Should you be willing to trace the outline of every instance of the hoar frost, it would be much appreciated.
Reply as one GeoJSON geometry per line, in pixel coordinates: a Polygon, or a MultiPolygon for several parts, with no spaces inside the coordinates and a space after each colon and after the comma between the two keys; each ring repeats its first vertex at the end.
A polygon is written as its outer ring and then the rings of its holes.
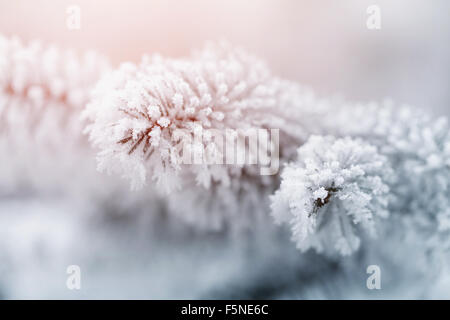
{"type": "Polygon", "coordinates": [[[389,189],[385,181],[391,173],[385,158],[378,153],[376,148],[360,140],[354,140],[350,138],[336,139],[330,136],[312,136],[298,151],[298,160],[287,165],[281,175],[281,186],[271,198],[272,202],[272,214],[277,223],[288,223],[292,226],[293,239],[302,251],[313,248],[319,252],[328,251],[336,251],[343,255],[347,255],[358,249],[360,242],[359,232],[363,232],[369,235],[375,235],[376,231],[375,227],[376,219],[380,217],[384,218],[388,216],[387,206],[389,189]]]}
{"type": "Polygon", "coordinates": [[[268,214],[267,200],[278,184],[278,175],[262,177],[258,166],[247,163],[224,163],[223,142],[236,148],[236,154],[247,154],[248,158],[257,159],[261,154],[270,155],[275,147],[278,151],[277,157],[285,158],[300,143],[305,135],[295,120],[295,100],[301,88],[295,84],[272,76],[263,62],[239,49],[222,43],[209,45],[187,58],[167,59],[158,56],[144,57],[140,65],[127,63],[100,81],[94,92],[93,99],[83,114],[90,122],[87,129],[91,142],[100,150],[97,156],[99,170],[117,174],[130,180],[132,189],[140,189],[152,180],[156,181],[157,189],[170,193],[173,201],[169,201],[169,209],[182,219],[198,226],[219,228],[232,217],[235,226],[243,215],[248,217],[246,224],[251,225],[252,217],[268,214]],[[247,142],[237,143],[246,139],[245,134],[254,130],[264,130],[270,143],[265,146],[259,143],[257,148],[252,150],[247,142]],[[204,155],[206,161],[199,163],[185,163],[185,151],[204,155]],[[279,129],[280,141],[272,141],[271,128],[279,129]],[[202,141],[195,140],[198,135],[202,136],[202,141]]]}
{"type": "Polygon", "coordinates": [[[312,247],[319,251],[336,251],[348,255],[358,248],[362,236],[375,234],[375,220],[388,214],[412,217],[429,242],[447,241],[450,227],[449,200],[449,131],[446,119],[438,121],[413,108],[374,104],[360,105],[318,98],[297,84],[272,76],[264,63],[240,50],[221,44],[209,46],[187,58],[168,59],[157,56],[145,57],[139,65],[127,63],[100,81],[83,115],[90,121],[87,130],[91,141],[98,150],[97,158],[99,169],[130,179],[132,188],[138,189],[155,179],[158,190],[170,192],[169,210],[196,227],[219,228],[227,221],[231,225],[240,224],[242,216],[248,216],[247,225],[251,225],[255,218],[268,214],[267,200],[279,183],[279,175],[263,177],[255,167],[244,164],[184,164],[181,149],[203,154],[212,162],[224,156],[216,140],[209,138],[197,143],[191,143],[197,133],[214,129],[224,136],[227,129],[280,129],[280,164],[291,160],[292,151],[299,147],[301,156],[284,170],[280,189],[272,199],[273,214],[277,222],[291,222],[296,240],[302,251],[312,247]],[[331,135],[336,138],[313,137],[308,141],[311,135],[331,135]],[[317,172],[307,171],[315,165],[317,172]]]}
{"type": "MultiPolygon", "coordinates": [[[[230,185],[230,177],[234,172],[225,165],[213,165],[223,159],[223,150],[217,141],[227,141],[226,130],[236,130],[237,135],[249,129],[261,129],[282,128],[285,135],[298,137],[298,130],[287,107],[290,93],[295,85],[271,76],[264,63],[259,60],[225,44],[211,45],[185,59],[165,59],[158,56],[144,57],[140,65],[124,64],[111,75],[106,76],[97,86],[93,100],[87,107],[85,115],[92,123],[87,129],[93,144],[99,148],[98,163],[101,170],[117,173],[130,180],[133,188],[138,189],[144,186],[149,178],[157,181],[159,187],[169,192],[182,186],[182,181],[192,178],[199,185],[208,188],[215,183],[230,185]],[[205,155],[208,160],[196,166],[186,166],[182,153],[187,150],[205,155]],[[203,133],[204,140],[198,141],[194,137],[203,133]],[[217,136],[208,137],[208,130],[213,130],[217,136]]],[[[241,163],[233,166],[245,169],[241,163]]],[[[258,155],[250,153],[251,158],[258,155]]]]}
{"type": "MultiPolygon", "coordinates": [[[[83,173],[83,165],[90,166],[92,160],[91,149],[87,140],[82,134],[83,124],[80,120],[80,113],[88,101],[90,92],[94,85],[105,71],[109,69],[108,60],[97,53],[87,52],[80,54],[53,46],[45,45],[38,41],[24,43],[17,37],[8,38],[0,35],[0,194],[12,192],[16,189],[21,192],[28,188],[41,191],[48,188],[60,190],[75,184],[73,178],[70,179],[72,183],[67,183],[67,174],[73,175],[74,168],[83,173]]],[[[82,184],[89,184],[79,173],[77,176],[82,184]]]]}
{"type": "MultiPolygon", "coordinates": [[[[79,112],[83,109],[89,98],[90,91],[98,79],[109,67],[108,61],[103,57],[93,52],[86,52],[83,56],[69,50],[62,50],[54,46],[44,46],[37,40],[24,45],[19,38],[7,38],[0,35],[0,131],[10,131],[14,133],[13,137],[27,134],[29,139],[33,138],[39,138],[58,143],[58,133],[66,132],[72,129],[72,134],[80,137],[81,125],[79,112]]],[[[65,144],[69,137],[63,134],[65,144]]]]}
{"type": "Polygon", "coordinates": [[[378,147],[379,152],[387,157],[390,165],[394,170],[393,178],[389,185],[392,195],[396,197],[396,201],[390,202],[389,211],[393,214],[402,216],[406,219],[413,219],[417,234],[422,233],[431,248],[450,248],[450,128],[447,117],[436,118],[431,116],[422,110],[407,106],[396,105],[388,99],[384,103],[356,104],[343,104],[335,103],[335,111],[331,114],[322,114],[318,127],[321,131],[338,136],[350,136],[363,139],[378,147]]]}

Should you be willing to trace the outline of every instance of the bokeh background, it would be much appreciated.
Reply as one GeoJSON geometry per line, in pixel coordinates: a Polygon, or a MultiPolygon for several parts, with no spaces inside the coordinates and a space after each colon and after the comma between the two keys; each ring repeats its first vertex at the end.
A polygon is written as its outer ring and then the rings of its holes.
{"type": "MultiPolygon", "coordinates": [[[[340,1],[320,0],[311,1],[291,0],[158,0],[154,1],[126,0],[32,0],[0,0],[0,33],[7,36],[17,35],[25,41],[39,39],[46,43],[80,51],[95,50],[109,57],[114,65],[127,61],[139,61],[142,54],[155,53],[176,57],[185,55],[209,41],[225,39],[265,59],[275,74],[301,82],[325,96],[338,95],[356,101],[379,100],[389,97],[398,102],[418,106],[438,115],[450,115],[450,2],[445,0],[344,0],[340,1]],[[367,7],[374,3],[381,8],[381,30],[367,30],[367,7]],[[81,30],[69,30],[66,25],[67,9],[71,4],[81,8],[81,30]]],[[[160,217],[165,207],[145,195],[122,196],[102,195],[101,205],[95,204],[90,199],[71,195],[70,200],[43,195],[24,198],[10,195],[0,197],[0,298],[304,298],[402,298],[417,297],[424,284],[419,281],[400,287],[387,284],[383,292],[368,292],[365,286],[366,273],[364,269],[346,271],[344,276],[330,280],[327,276],[337,272],[346,265],[323,264],[316,255],[301,257],[285,235],[277,236],[277,240],[252,237],[252,241],[218,234],[198,235],[181,226],[174,226],[160,217]],[[66,288],[66,267],[72,263],[82,267],[82,290],[72,292],[66,288]],[[314,273],[302,272],[297,271],[305,265],[314,265],[314,273]],[[317,277],[319,270],[324,277],[317,277]]],[[[432,289],[427,297],[440,297],[447,292],[450,281],[448,277],[441,280],[440,286],[432,289]]],[[[402,275],[408,279],[416,279],[414,272],[395,266],[396,272],[386,276],[402,275]]],[[[91,179],[104,179],[92,172],[91,179]]]]}
{"type": "Polygon", "coordinates": [[[384,97],[390,97],[399,102],[411,104],[448,114],[450,95],[448,88],[450,73],[450,25],[449,19],[450,3],[445,0],[376,0],[346,0],[340,1],[318,0],[251,0],[247,1],[231,0],[100,0],[96,1],[82,0],[35,0],[0,0],[0,31],[7,35],[17,35],[26,40],[39,38],[47,42],[81,50],[94,49],[109,56],[115,64],[125,61],[138,61],[142,54],[158,52],[165,55],[176,56],[187,55],[192,49],[201,47],[205,41],[224,39],[241,46],[267,60],[273,71],[281,76],[300,81],[324,94],[340,94],[352,100],[378,100],[384,97]],[[69,30],[66,26],[66,10],[71,4],[81,7],[81,30],[69,30]],[[379,5],[381,12],[381,30],[367,30],[367,7],[374,4],[379,5]]]}

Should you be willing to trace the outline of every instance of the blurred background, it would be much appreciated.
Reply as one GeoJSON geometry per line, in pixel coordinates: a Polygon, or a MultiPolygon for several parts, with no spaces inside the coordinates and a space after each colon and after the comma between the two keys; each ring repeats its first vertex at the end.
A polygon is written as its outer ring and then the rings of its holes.
{"type": "MultiPolygon", "coordinates": [[[[156,0],[151,1],[129,0],[58,0],[0,0],[0,33],[7,36],[17,35],[25,41],[39,39],[46,43],[80,51],[95,50],[109,57],[114,65],[127,61],[138,61],[143,54],[159,53],[175,57],[187,55],[191,50],[201,47],[205,41],[225,39],[265,59],[274,74],[300,82],[324,96],[339,95],[351,100],[363,101],[389,99],[423,108],[438,115],[450,115],[450,2],[446,0],[344,0],[340,1],[262,0],[156,0]],[[366,25],[368,6],[376,4],[381,10],[381,30],[369,30],[366,25]],[[70,30],[66,23],[69,15],[66,9],[77,5],[81,11],[80,29],[70,30]]],[[[340,263],[326,261],[314,254],[300,256],[285,234],[270,230],[275,235],[270,240],[256,236],[245,239],[218,234],[199,234],[164,219],[164,206],[148,194],[123,196],[124,189],[118,190],[115,198],[105,189],[102,194],[80,196],[83,185],[75,192],[56,197],[47,193],[26,197],[22,194],[0,194],[0,298],[336,298],[401,298],[418,297],[424,285],[421,281],[407,282],[421,276],[388,262],[386,279],[397,280],[387,284],[382,293],[367,291],[365,269],[348,267],[353,265],[349,260],[340,263]],[[67,265],[80,265],[82,272],[82,290],[67,290],[67,265]],[[326,276],[341,272],[342,276],[330,279],[326,276]],[[403,287],[396,285],[404,280],[403,287]]],[[[447,292],[450,281],[448,276],[426,297],[440,297],[447,292]]],[[[95,172],[95,162],[89,162],[89,179],[101,181],[106,178],[95,172]]],[[[360,256],[355,261],[366,261],[360,256]]]]}
{"type": "Polygon", "coordinates": [[[267,60],[274,73],[293,80],[297,80],[312,87],[322,94],[340,94],[352,100],[379,100],[388,96],[396,101],[415,105],[441,113],[449,113],[450,41],[449,2],[445,0],[376,0],[346,0],[340,1],[318,0],[251,0],[247,1],[231,0],[100,0],[95,2],[86,0],[38,0],[34,1],[20,0],[12,1],[0,0],[0,32],[7,35],[18,35],[25,40],[39,38],[46,42],[81,50],[94,49],[108,56],[117,64],[124,61],[138,61],[143,54],[158,52],[164,55],[175,56],[187,55],[192,49],[201,47],[205,41],[224,39],[246,48],[251,52],[267,60]],[[381,30],[369,30],[366,26],[367,14],[366,9],[375,3],[381,10],[381,30]],[[78,6],[81,10],[81,29],[69,30],[66,25],[67,15],[66,9],[72,5],[78,6]]]}

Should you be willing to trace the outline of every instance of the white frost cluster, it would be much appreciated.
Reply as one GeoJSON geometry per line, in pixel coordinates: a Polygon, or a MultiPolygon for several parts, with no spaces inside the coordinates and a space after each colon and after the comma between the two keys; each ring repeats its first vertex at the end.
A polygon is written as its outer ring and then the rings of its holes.
{"type": "Polygon", "coordinates": [[[22,130],[32,131],[34,135],[41,134],[39,130],[60,130],[72,125],[71,121],[76,121],[70,117],[76,112],[76,118],[88,100],[90,91],[103,72],[108,69],[108,63],[106,59],[93,52],[88,52],[81,56],[72,51],[65,51],[53,46],[43,46],[38,40],[25,45],[17,38],[7,38],[0,35],[0,120],[2,131],[7,129],[19,132],[17,125],[22,130]]]}
{"type": "Polygon", "coordinates": [[[336,139],[331,136],[312,136],[298,151],[298,160],[287,165],[281,176],[282,180],[280,188],[272,197],[272,214],[277,223],[288,223],[292,226],[293,239],[302,251],[313,248],[320,252],[328,252],[337,251],[343,255],[348,255],[355,251],[360,245],[360,231],[369,235],[376,235],[375,220],[379,217],[387,217],[388,194],[389,190],[386,181],[391,173],[386,158],[380,155],[376,148],[360,140],[354,140],[350,138],[336,139]]]}
{"type": "Polygon", "coordinates": [[[57,180],[67,179],[67,174],[73,175],[74,167],[79,171],[78,177],[83,177],[80,173],[82,163],[91,161],[89,145],[82,134],[83,125],[80,119],[81,112],[89,99],[90,91],[101,76],[110,67],[107,59],[93,52],[89,52],[81,55],[69,50],[65,51],[53,46],[45,46],[36,41],[25,44],[18,38],[7,38],[0,35],[0,164],[0,193],[9,192],[14,188],[25,189],[31,181],[41,189],[47,180],[51,185],[57,180]]]}
{"type": "MultiPolygon", "coordinates": [[[[293,118],[293,110],[288,108],[291,104],[292,92],[298,90],[296,85],[273,77],[262,62],[238,49],[232,48],[225,44],[209,46],[187,58],[179,59],[166,59],[158,56],[144,57],[140,65],[127,63],[101,80],[96,89],[93,100],[86,108],[85,115],[91,123],[87,128],[92,143],[99,148],[98,165],[101,170],[118,174],[130,180],[133,189],[139,189],[152,179],[156,181],[159,189],[169,192],[183,187],[183,182],[188,180],[191,186],[197,184],[207,189],[216,184],[231,186],[233,177],[240,179],[243,174],[244,164],[223,165],[218,163],[225,158],[220,140],[232,144],[228,139],[237,139],[246,129],[281,128],[283,137],[299,138],[301,131],[293,118]],[[203,157],[200,164],[186,165],[186,149],[191,155],[199,154],[203,157]],[[228,129],[235,130],[236,136],[225,136],[228,129]],[[208,136],[212,129],[216,135],[208,136]],[[195,139],[200,133],[203,139],[195,139]]],[[[257,158],[257,150],[250,150],[250,157],[257,158]]],[[[238,144],[236,153],[244,152],[238,144]]]]}
{"type": "Polygon", "coordinates": [[[398,106],[387,100],[384,104],[348,105],[337,107],[333,115],[324,115],[321,122],[322,130],[334,135],[358,137],[363,139],[378,147],[381,154],[385,155],[394,171],[393,179],[390,185],[391,193],[398,199],[390,204],[389,211],[396,214],[415,219],[417,231],[425,234],[432,247],[442,246],[450,247],[450,127],[447,118],[435,118],[423,111],[407,106],[398,106]]]}

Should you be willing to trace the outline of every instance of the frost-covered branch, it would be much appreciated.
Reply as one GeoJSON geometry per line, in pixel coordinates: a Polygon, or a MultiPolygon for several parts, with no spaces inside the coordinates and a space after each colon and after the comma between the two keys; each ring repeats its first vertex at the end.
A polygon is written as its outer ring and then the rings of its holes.
{"type": "Polygon", "coordinates": [[[207,154],[213,160],[223,157],[222,150],[217,141],[211,138],[195,142],[195,135],[213,129],[224,141],[226,129],[275,128],[282,128],[286,135],[297,136],[296,123],[291,120],[288,110],[281,105],[288,99],[291,83],[273,77],[261,61],[241,51],[223,44],[210,46],[188,58],[182,59],[166,59],[158,56],[144,57],[140,65],[124,64],[111,75],[104,77],[97,87],[93,100],[87,107],[85,115],[92,123],[87,130],[94,145],[101,149],[98,155],[99,169],[117,173],[131,180],[133,188],[139,189],[147,183],[148,178],[156,180],[160,188],[169,192],[182,186],[182,179],[194,177],[198,184],[208,189],[214,182],[230,186],[230,177],[235,169],[222,165],[181,166],[185,163],[182,152],[191,148],[193,153],[207,154]]]}
{"type": "MultiPolygon", "coordinates": [[[[100,170],[117,174],[130,180],[133,189],[139,189],[154,180],[158,189],[170,194],[169,208],[183,219],[196,225],[218,228],[231,218],[236,226],[242,216],[265,216],[268,211],[267,197],[275,188],[278,180],[277,176],[264,177],[257,166],[244,163],[223,161],[225,157],[224,145],[236,147],[236,154],[246,154],[251,158],[258,159],[258,154],[270,152],[271,146],[264,150],[248,148],[245,138],[246,130],[263,129],[269,132],[273,128],[280,129],[280,145],[274,146],[280,149],[280,156],[284,158],[301,143],[306,133],[297,125],[293,100],[299,88],[296,84],[273,77],[263,62],[239,49],[223,44],[211,44],[188,58],[168,59],[158,56],[144,57],[140,65],[127,63],[101,80],[95,91],[93,100],[87,107],[84,115],[90,122],[87,131],[94,146],[100,150],[97,157],[100,170]],[[204,156],[200,162],[185,161],[187,153],[204,156]],[[229,137],[228,131],[235,133],[229,137]],[[197,140],[199,134],[203,139],[197,140]]],[[[246,224],[252,223],[251,217],[246,224]]]]}
{"type": "Polygon", "coordinates": [[[38,189],[45,189],[47,181],[53,189],[60,190],[63,185],[67,185],[67,175],[73,175],[73,170],[77,167],[78,177],[82,179],[82,165],[91,161],[90,147],[82,133],[83,124],[80,120],[81,112],[88,100],[90,92],[98,79],[110,67],[107,59],[93,52],[78,54],[72,51],[60,49],[54,46],[46,46],[37,41],[24,44],[17,38],[7,38],[0,35],[0,163],[0,193],[10,192],[16,187],[24,192],[31,185],[39,185],[38,189]]]}
{"type": "MultiPolygon", "coordinates": [[[[169,210],[195,226],[220,227],[228,220],[235,224],[244,216],[248,216],[247,225],[255,216],[268,214],[267,196],[275,190],[279,181],[279,176],[262,177],[256,167],[245,164],[213,164],[224,155],[219,142],[226,140],[225,133],[227,129],[280,128],[280,163],[286,162],[292,158],[293,151],[307,141],[310,135],[332,135],[337,139],[313,137],[301,150],[296,169],[290,166],[286,168],[280,190],[289,189],[285,184],[304,183],[307,178],[298,176],[300,171],[312,181],[319,176],[309,176],[303,172],[314,150],[317,169],[322,175],[330,165],[330,147],[336,155],[355,152],[361,161],[373,160],[372,165],[383,163],[380,172],[364,171],[344,183],[351,183],[346,188],[329,185],[317,185],[317,189],[291,194],[289,201],[302,201],[310,191],[309,202],[302,205],[303,215],[296,214],[297,219],[295,232],[300,248],[314,247],[319,250],[337,249],[346,255],[358,248],[359,238],[352,230],[355,222],[366,230],[373,230],[372,219],[385,213],[414,215],[425,221],[427,232],[450,229],[449,198],[449,128],[445,119],[435,120],[424,113],[409,107],[399,108],[393,105],[357,105],[316,98],[312,92],[294,83],[274,77],[260,60],[228,45],[221,44],[209,46],[187,58],[168,59],[157,56],[144,57],[140,65],[127,63],[101,80],[97,86],[94,97],[83,113],[90,123],[87,130],[93,144],[99,151],[97,158],[100,169],[126,178],[131,181],[132,187],[138,189],[154,180],[158,188],[172,193],[168,202],[169,210]],[[188,164],[184,163],[185,150],[206,156],[212,163],[188,164]],[[216,136],[194,143],[196,134],[215,129],[221,139],[216,136]],[[318,213],[329,210],[340,213],[331,216],[331,220],[325,219],[318,213]],[[343,193],[352,191],[360,197],[343,197],[343,193]]],[[[292,207],[283,214],[277,208],[275,216],[282,221],[292,221],[292,207]]],[[[273,199],[280,205],[283,192],[279,191],[273,199]]],[[[338,162],[337,170],[348,164],[338,162]]]]}
{"type": "MultiPolygon", "coordinates": [[[[35,134],[40,134],[39,130],[60,130],[71,126],[88,100],[90,91],[97,80],[109,67],[106,59],[93,52],[88,52],[81,56],[72,51],[65,51],[53,46],[43,46],[40,42],[36,41],[24,45],[18,38],[8,38],[0,36],[0,120],[2,131],[10,130],[16,133],[20,130],[30,130],[35,134]]],[[[52,138],[50,134],[46,138],[52,138]]]]}
{"type": "Polygon", "coordinates": [[[390,185],[391,192],[397,199],[389,204],[389,211],[396,214],[415,219],[417,231],[426,234],[426,240],[433,242],[438,242],[441,247],[449,247],[450,215],[450,127],[446,117],[436,118],[423,111],[412,107],[396,105],[387,100],[384,104],[373,104],[359,105],[345,104],[336,106],[333,115],[324,115],[321,122],[321,130],[339,136],[344,136],[348,135],[361,138],[378,147],[381,154],[385,155],[394,171],[393,181],[390,185]]]}
{"type": "Polygon", "coordinates": [[[386,182],[391,172],[385,157],[379,155],[376,148],[360,140],[344,139],[336,139],[332,137],[312,136],[298,151],[298,161],[288,164],[282,173],[280,189],[272,197],[272,214],[278,223],[288,223],[292,226],[293,239],[302,251],[313,248],[320,252],[328,252],[337,251],[346,256],[359,248],[360,241],[357,233],[364,232],[373,236],[376,232],[375,224],[378,217],[388,217],[387,205],[389,189],[386,182]]]}

